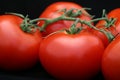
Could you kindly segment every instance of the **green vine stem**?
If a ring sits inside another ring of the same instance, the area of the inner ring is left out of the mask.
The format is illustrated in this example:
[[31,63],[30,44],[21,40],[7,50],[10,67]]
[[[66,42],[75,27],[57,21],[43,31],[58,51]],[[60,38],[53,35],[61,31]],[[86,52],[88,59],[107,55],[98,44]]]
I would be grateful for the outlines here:
[[[43,30],[50,24],[58,21],[61,20],[74,21],[76,21],[77,18],[69,17],[67,17],[63,15],[61,16],[53,19],[41,18],[35,19],[30,21],[30,23],[33,23],[37,21],[45,21],[45,22],[41,27],[41,31],[45,31]],[[97,28],[90,23],[95,22],[96,22],[100,20],[106,20],[106,18],[104,17],[100,18],[99,18],[88,21],[82,20],[79,18],[79,23],[85,24],[92,28],[96,29],[97,30],[99,29]]]
[[[70,29],[73,29],[73,25],[76,25],[78,23],[84,24],[89,26],[89,27],[99,31],[103,33],[108,37],[109,41],[111,41],[115,38],[114,37],[110,32],[105,30],[106,29],[100,29],[96,27],[93,25],[91,24],[94,22],[100,21],[101,20],[105,20],[106,22],[106,26],[107,28],[114,24],[114,22],[117,20],[113,18],[108,19],[108,18],[105,13],[105,10],[103,10],[103,13],[101,18],[98,18],[90,20],[91,21],[82,20],[79,18],[76,17],[79,16],[82,14],[85,14],[83,13],[82,12],[82,11],[78,9],[71,9],[69,10],[64,10],[64,13],[59,17],[51,19],[45,18],[40,18],[34,19],[32,20],[28,18],[28,15],[24,17],[24,16],[20,14],[12,13],[11,14],[19,16],[24,19],[22,24],[21,25],[21,29],[26,32],[30,32],[29,33],[35,29],[34,31],[37,29],[41,30],[39,31],[44,31],[46,27],[50,24],[61,20],[74,21],[76,22],[71,26],[72,28]],[[36,22],[37,22],[39,21],[44,21],[45,23],[40,27],[41,26],[37,26]],[[72,34],[77,32],[71,32]],[[75,12],[73,11],[76,10]]]

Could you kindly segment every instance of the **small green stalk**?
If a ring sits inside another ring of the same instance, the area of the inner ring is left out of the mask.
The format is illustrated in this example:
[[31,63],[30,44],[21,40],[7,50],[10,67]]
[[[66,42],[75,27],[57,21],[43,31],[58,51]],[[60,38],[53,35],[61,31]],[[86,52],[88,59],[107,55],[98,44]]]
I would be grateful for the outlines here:
[[79,22],[79,18],[76,18],[76,20],[67,31],[67,28],[66,31],[68,34],[75,34],[79,33],[82,29],[82,27],[76,28],[77,23]]

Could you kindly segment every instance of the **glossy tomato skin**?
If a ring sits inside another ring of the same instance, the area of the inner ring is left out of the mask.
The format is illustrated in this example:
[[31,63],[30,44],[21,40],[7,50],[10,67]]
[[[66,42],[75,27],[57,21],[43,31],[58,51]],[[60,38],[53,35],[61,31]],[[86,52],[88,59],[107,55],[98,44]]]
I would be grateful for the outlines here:
[[[115,18],[116,20],[113,27],[112,25],[110,28],[109,28],[105,30],[109,30],[116,38],[116,34],[117,36],[120,32],[120,14],[119,16],[120,12],[120,8],[117,8],[112,10],[107,14],[108,18]],[[100,38],[103,42],[105,47],[107,47],[107,46],[109,43],[109,41],[105,34],[102,33],[98,31],[94,30],[92,32]],[[99,21],[96,25],[96,27],[101,28],[106,28],[103,26],[107,23],[103,20]]]
[[[78,9],[82,9],[82,6],[72,2],[56,2],[52,4],[47,7],[39,17],[42,18],[47,18],[51,19],[56,18],[62,15],[63,13],[62,12],[58,12],[58,11],[66,8],[68,10],[74,8]],[[61,20],[63,21],[58,21],[47,26],[47,27],[43,33],[42,32],[43,36],[45,36],[53,32],[63,29],[69,28],[73,23],[73,21],[69,21]],[[83,20],[89,20],[87,21],[91,20],[91,18],[88,14],[87,11],[83,10],[81,11],[85,14],[83,14],[80,16],[77,17]],[[44,23],[45,22],[41,21],[39,22],[38,23],[39,27],[40,26],[44,24]],[[86,28],[86,27],[89,28],[87,26],[83,26]],[[80,26],[80,24],[77,25]]]
[[104,76],[106,80],[120,80],[120,50],[119,52],[120,48],[120,37],[116,37],[118,38],[116,39],[108,45],[108,46],[105,50],[102,60],[102,71]]
[[91,32],[100,38],[104,45],[104,47],[107,47],[110,42],[109,41],[108,37],[103,33],[97,30],[92,29]]
[[72,35],[65,33],[59,32],[61,33],[56,33],[48,36],[43,40],[40,46],[40,54],[39,52],[40,61],[43,66],[48,73],[55,77],[55,78],[64,80],[65,79],[81,79],[85,80],[90,78],[94,76],[99,72],[101,65],[101,57],[104,50],[104,47],[100,39],[97,37],[93,35],[88,32],[82,32],[79,34]]
[[28,69],[34,66],[38,60],[38,51],[39,45],[41,41],[42,37],[41,39],[41,34],[38,32],[37,32],[33,34],[26,33],[21,30],[20,27],[20,25],[22,22],[24,20],[19,17],[14,15],[1,15],[0,18],[0,69],[6,70],[10,70],[14,71],[15,70],[19,70]]

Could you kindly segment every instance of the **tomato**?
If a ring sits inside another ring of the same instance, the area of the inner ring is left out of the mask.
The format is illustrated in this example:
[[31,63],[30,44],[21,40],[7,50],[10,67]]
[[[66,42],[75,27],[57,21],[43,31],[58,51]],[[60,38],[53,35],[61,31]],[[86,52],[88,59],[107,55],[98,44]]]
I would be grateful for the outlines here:
[[78,34],[69,34],[65,32],[60,32],[52,34],[44,38],[40,45],[40,51],[39,53],[40,61],[42,65],[48,73],[58,79],[84,79],[82,80],[88,79],[94,76],[99,72],[101,65],[101,59],[104,49],[103,43],[101,41],[98,37],[94,35],[89,32],[85,31],[82,31]]
[[105,34],[101,32],[96,30],[92,30],[93,34],[94,34],[99,37],[102,41],[105,47],[107,47],[109,43],[109,39],[108,38]]
[[111,42],[105,50],[104,55],[103,53],[102,64],[102,71],[104,76],[106,80],[120,80],[120,51],[119,53],[120,47],[120,37],[117,37],[116,39]]
[[38,55],[39,45],[41,41],[42,38],[40,33],[38,32],[32,34],[26,33],[21,30],[20,25],[22,23],[23,19],[17,16],[13,15],[0,15],[0,69],[7,70],[19,70],[28,69],[34,66],[39,59]]
[[[107,15],[109,19],[111,18],[115,18],[116,20],[114,24],[114,26],[110,26],[112,27],[105,29],[109,31],[115,36],[120,33],[120,14],[119,16],[120,12],[120,8],[116,8],[116,9],[111,10]],[[106,34],[100,33],[102,32],[96,31],[94,29],[93,33],[97,35],[99,38],[100,36],[100,38],[103,42],[105,46],[105,47],[109,44],[109,40],[108,39],[105,35]],[[101,28],[105,28],[105,26],[103,26],[107,23],[103,20],[99,21],[96,25],[96,27]]]
[[[56,2],[52,4],[47,7],[39,17],[42,18],[47,18],[51,19],[59,17],[64,13],[58,12],[57,11],[67,8],[66,9],[68,10],[73,9],[71,8],[82,9],[82,6],[79,5],[75,3],[71,2]],[[45,31],[42,32],[43,36],[45,36],[53,32],[64,29],[69,28],[73,23],[73,21],[59,20],[61,21],[54,22],[56,23],[49,24],[45,30]],[[91,20],[91,18],[88,14],[86,10],[82,10],[83,14],[82,14],[79,16],[77,17],[83,20]],[[44,21],[39,21],[38,24],[40,26],[44,24]],[[80,26],[80,24],[77,25]]]

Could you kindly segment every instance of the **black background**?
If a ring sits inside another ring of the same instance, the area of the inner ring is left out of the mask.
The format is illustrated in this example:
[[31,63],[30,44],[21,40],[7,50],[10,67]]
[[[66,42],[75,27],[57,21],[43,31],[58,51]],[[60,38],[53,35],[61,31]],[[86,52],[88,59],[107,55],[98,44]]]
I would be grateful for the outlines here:
[[[11,12],[20,13],[24,15],[28,14],[30,18],[37,18],[47,6],[54,2],[59,1],[71,1],[79,4],[84,7],[88,7],[93,9],[91,11],[87,11],[91,14],[96,16],[94,17],[101,17],[102,11],[104,8],[108,12],[116,8],[120,7],[119,0],[118,2],[114,0],[0,0],[0,14],[4,14],[6,12]],[[49,75],[43,68],[43,66],[42,68],[39,62],[38,63],[38,64],[31,69],[30,70],[15,72],[8,72],[0,70],[0,80],[54,80],[54,78]],[[100,73],[92,80],[103,80],[103,77],[101,73]]]
[[109,11],[118,7],[120,7],[119,2],[119,0],[118,1],[118,2],[115,0],[0,0],[0,13],[2,14],[6,12],[17,12],[25,15],[28,14],[29,14],[31,18],[35,18],[38,17],[45,8],[52,3],[58,1],[69,1],[77,3],[84,7],[88,7],[93,9],[89,12],[92,14],[97,16],[95,17],[100,17],[101,15],[102,9],[106,9],[107,12],[109,12]]

